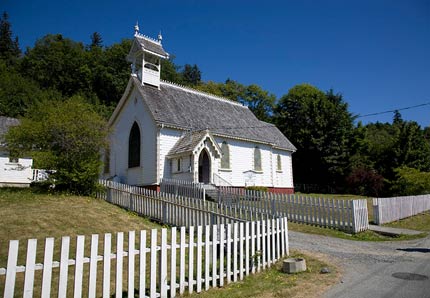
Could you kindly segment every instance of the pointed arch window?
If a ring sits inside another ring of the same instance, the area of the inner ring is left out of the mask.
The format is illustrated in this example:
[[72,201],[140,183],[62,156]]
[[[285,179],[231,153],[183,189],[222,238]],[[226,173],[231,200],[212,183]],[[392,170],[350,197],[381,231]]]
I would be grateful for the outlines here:
[[226,141],[223,141],[221,145],[221,150],[222,154],[221,161],[221,168],[224,169],[230,169],[230,157],[229,146]]
[[282,162],[280,154],[278,154],[277,157],[277,171],[280,171],[278,172],[282,171]]
[[131,129],[129,137],[128,159],[128,166],[129,168],[136,167],[140,166],[140,153],[141,139],[140,130],[138,125],[135,121]]
[[261,151],[259,147],[258,146],[254,148],[254,170],[257,171],[262,171],[261,160]]

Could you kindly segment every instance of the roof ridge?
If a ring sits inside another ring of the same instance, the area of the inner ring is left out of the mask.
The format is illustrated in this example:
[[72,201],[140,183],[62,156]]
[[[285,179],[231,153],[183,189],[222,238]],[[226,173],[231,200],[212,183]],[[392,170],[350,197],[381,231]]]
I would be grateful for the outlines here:
[[153,38],[138,32],[136,32],[135,35],[135,37],[138,37],[143,38],[151,42],[155,43],[159,45],[161,45],[161,42]]
[[175,87],[180,88],[195,94],[199,95],[203,95],[211,97],[211,98],[232,104],[247,108],[247,107],[240,103],[226,97],[224,97],[212,94],[208,92],[198,90],[188,86],[182,85],[177,83],[164,80],[160,80],[162,83],[171,85]]

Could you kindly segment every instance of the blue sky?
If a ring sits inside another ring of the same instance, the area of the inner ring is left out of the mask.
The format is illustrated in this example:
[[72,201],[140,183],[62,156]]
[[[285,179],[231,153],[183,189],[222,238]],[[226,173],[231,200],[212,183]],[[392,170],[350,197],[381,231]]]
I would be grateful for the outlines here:
[[[132,36],[134,23],[139,20],[140,32],[154,37],[162,30],[164,48],[176,57],[175,62],[181,65],[186,63],[197,64],[202,71],[204,80],[223,81],[229,77],[244,84],[255,83],[279,97],[287,93],[292,86],[302,83],[309,83],[323,90],[333,89],[343,94],[350,107],[352,113],[362,115],[430,102],[430,0],[381,1],[377,0],[347,1],[322,0],[318,1],[193,1],[189,0],[175,1],[121,1],[1,0],[0,8],[9,13],[13,31],[19,38],[21,47],[33,46],[36,39],[48,33],[60,33],[77,41],[90,42],[90,33],[100,32],[106,46]],[[416,121],[423,126],[430,126],[430,104],[423,107],[401,111],[404,119]],[[364,122],[391,121],[392,113],[360,119]]]

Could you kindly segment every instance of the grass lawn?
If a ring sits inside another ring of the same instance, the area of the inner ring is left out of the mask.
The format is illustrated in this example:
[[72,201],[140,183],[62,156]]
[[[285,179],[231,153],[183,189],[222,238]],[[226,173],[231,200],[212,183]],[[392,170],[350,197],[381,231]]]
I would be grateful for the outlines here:
[[408,218],[403,219],[390,223],[383,225],[385,226],[397,228],[402,228],[416,230],[426,232],[430,232],[430,211],[428,211]]
[[[206,292],[191,294],[186,294],[185,297],[214,298],[232,298],[255,297],[269,298],[270,297],[320,297],[323,292],[338,281],[340,277],[340,273],[338,269],[335,265],[328,265],[329,261],[320,256],[302,254],[296,251],[291,251],[291,257],[302,257],[306,259],[307,271],[295,274],[286,274],[282,273],[282,261],[279,262],[269,269],[257,274],[248,276],[242,281],[228,285],[222,288],[213,288]],[[332,271],[327,274],[321,274],[320,271],[323,267],[327,267]]]
[[[6,267],[8,246],[9,240],[20,240],[18,259],[18,265],[25,265],[27,239],[34,238],[38,239],[36,263],[43,263],[44,239],[48,237],[55,237],[54,250],[54,260],[59,260],[61,243],[61,236],[71,236],[70,247],[70,259],[75,257],[76,235],[84,235],[99,234],[99,255],[103,249],[103,233],[110,233],[146,230],[157,228],[161,228],[161,226],[146,219],[99,199],[78,196],[37,194],[28,189],[0,189],[0,267]],[[36,271],[35,296],[40,295],[40,289],[41,271]],[[23,276],[21,272],[17,277],[17,285],[18,291],[16,295],[22,295]],[[85,255],[90,256],[90,237],[85,238]],[[0,276],[0,293],[3,293],[4,276]],[[112,241],[112,251],[116,250],[116,238],[113,234]],[[68,286],[69,290],[68,294],[72,295],[73,279]],[[126,251],[128,237],[124,234],[124,247]],[[73,274],[74,266],[70,266],[69,276]],[[53,285],[57,284],[57,280],[53,280]],[[115,281],[115,275],[110,279]],[[115,266],[114,259],[111,266]],[[50,293],[55,296],[57,292]]]
[[298,223],[288,222],[288,229],[291,231],[320,235],[345,239],[359,241],[396,241],[409,240],[426,237],[428,233],[422,233],[418,235],[401,235],[397,237],[387,236],[379,234],[375,232],[369,230],[355,234],[349,234],[339,230],[335,229],[327,228],[316,226]]

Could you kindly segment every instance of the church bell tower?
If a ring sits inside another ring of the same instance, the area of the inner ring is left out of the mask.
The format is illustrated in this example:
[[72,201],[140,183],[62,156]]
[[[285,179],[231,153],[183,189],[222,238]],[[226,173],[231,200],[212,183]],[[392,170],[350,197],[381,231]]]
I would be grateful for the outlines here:
[[161,64],[161,59],[169,59],[169,54],[165,52],[162,46],[162,36],[160,31],[157,39],[153,39],[140,33],[138,24],[134,26],[135,31],[133,43],[126,60],[132,63],[132,75],[137,76],[143,85],[150,85],[159,88],[160,84]]

